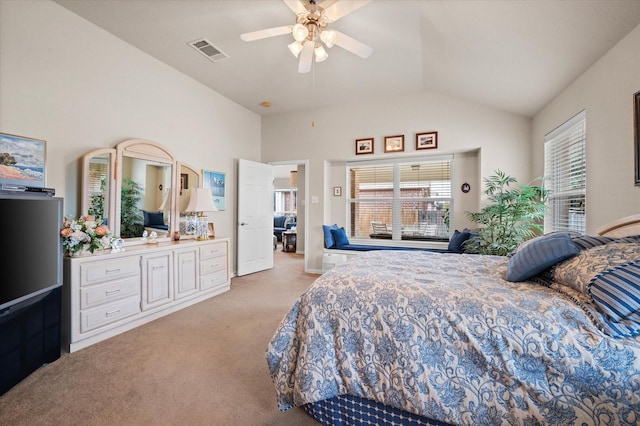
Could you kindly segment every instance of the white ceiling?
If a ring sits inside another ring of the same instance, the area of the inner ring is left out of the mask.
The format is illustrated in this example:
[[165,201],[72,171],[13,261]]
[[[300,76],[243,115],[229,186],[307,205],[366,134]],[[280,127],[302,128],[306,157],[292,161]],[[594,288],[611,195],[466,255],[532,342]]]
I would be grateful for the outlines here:
[[[258,114],[265,115],[404,94],[427,89],[531,117],[640,23],[640,0],[434,0],[426,1],[376,0],[329,25],[372,47],[374,51],[368,59],[362,59],[336,46],[328,50],[329,57],[325,62],[315,63],[310,74],[297,73],[297,61],[286,48],[293,38],[287,35],[249,42],[240,40],[240,34],[295,23],[295,16],[282,0],[55,0],[56,2],[131,44]],[[203,37],[231,57],[215,64],[198,53],[187,44]],[[261,107],[263,101],[271,101],[271,108]],[[329,0],[317,0],[321,6]]]

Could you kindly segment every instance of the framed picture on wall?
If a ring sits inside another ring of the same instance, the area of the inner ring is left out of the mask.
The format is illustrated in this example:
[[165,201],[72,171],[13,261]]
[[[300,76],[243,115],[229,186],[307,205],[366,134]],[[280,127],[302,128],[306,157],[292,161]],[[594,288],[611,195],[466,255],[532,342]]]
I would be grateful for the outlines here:
[[429,149],[433,149],[437,148],[438,144],[437,137],[437,132],[426,132],[422,133],[416,133],[416,150]]
[[203,170],[203,187],[209,189],[211,192],[214,203],[216,207],[219,211],[225,210],[225,191],[226,183],[225,174],[220,172],[211,171]]
[[374,151],[374,139],[372,138],[368,138],[364,139],[357,139],[355,145],[355,151],[356,155],[365,154],[372,154]]
[[400,152],[404,151],[404,135],[398,135],[396,136],[388,136],[384,138],[384,153],[393,152]]
[[45,185],[46,141],[15,135],[0,133],[0,185],[9,185],[38,187],[43,188]]
[[634,136],[635,172],[635,185],[640,187],[640,91],[634,94]]

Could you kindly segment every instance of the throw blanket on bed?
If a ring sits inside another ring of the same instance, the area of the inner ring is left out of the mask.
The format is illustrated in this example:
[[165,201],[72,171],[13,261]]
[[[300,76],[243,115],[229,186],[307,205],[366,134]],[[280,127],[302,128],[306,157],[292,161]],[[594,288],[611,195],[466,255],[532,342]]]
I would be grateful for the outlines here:
[[283,410],[347,393],[373,400],[444,422],[463,425],[485,425],[504,424],[525,425],[640,424],[640,338],[613,339],[598,331],[581,308],[554,290],[532,282],[511,283],[504,280],[508,259],[503,257],[394,251],[375,251],[362,254],[319,277],[298,300],[280,324],[267,349],[267,361],[277,390],[279,407]]

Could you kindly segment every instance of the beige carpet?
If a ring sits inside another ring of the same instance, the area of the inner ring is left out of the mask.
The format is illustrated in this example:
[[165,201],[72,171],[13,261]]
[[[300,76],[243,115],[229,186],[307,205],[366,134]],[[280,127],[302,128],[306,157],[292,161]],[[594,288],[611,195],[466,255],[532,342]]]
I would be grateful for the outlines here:
[[273,425],[319,425],[299,407],[282,413],[277,409],[275,392],[269,375],[265,357],[265,349],[279,322],[298,296],[318,276],[303,273],[303,256],[283,252],[276,250],[275,269],[232,279],[231,291],[71,354],[64,353],[59,360],[38,370],[0,397],[0,425]]

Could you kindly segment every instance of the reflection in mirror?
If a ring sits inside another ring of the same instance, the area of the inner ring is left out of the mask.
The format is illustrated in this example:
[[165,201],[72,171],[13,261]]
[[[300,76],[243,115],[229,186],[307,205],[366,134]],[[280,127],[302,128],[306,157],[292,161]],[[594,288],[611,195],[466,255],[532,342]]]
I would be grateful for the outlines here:
[[122,158],[120,214],[120,237],[125,238],[141,237],[145,229],[149,234],[155,231],[159,237],[167,237],[170,228],[171,212],[171,198],[172,190],[171,185],[172,175],[171,164],[125,156]]
[[191,166],[185,163],[178,162],[179,178],[178,199],[177,208],[180,216],[179,221],[179,233],[187,238],[195,236],[195,228],[191,226],[185,211],[188,205],[190,199],[190,195],[192,191],[200,186],[201,178],[201,173]]
[[115,207],[113,196],[115,189],[114,180],[114,173],[115,149],[100,149],[86,154],[83,158],[83,184],[81,200],[81,214],[88,214],[94,216],[108,226],[112,226],[110,222],[112,218]]

